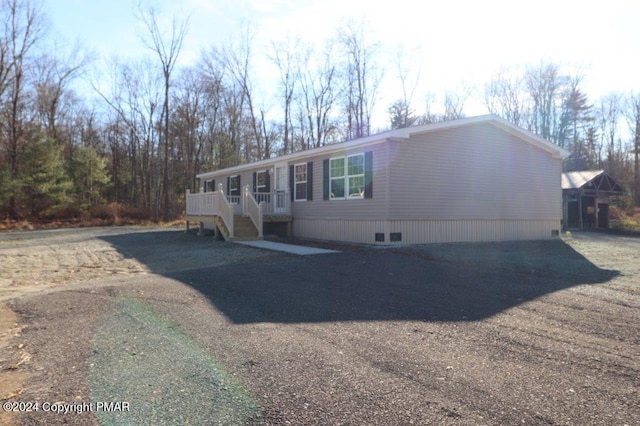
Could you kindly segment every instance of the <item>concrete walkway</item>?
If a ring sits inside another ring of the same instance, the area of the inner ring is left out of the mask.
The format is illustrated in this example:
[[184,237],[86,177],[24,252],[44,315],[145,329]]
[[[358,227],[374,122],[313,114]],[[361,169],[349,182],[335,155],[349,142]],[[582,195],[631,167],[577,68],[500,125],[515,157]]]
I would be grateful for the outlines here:
[[295,245],[262,240],[257,240],[255,241],[236,241],[236,243],[253,247],[284,252],[300,255],[310,255],[332,253],[338,253],[338,251],[319,248]]

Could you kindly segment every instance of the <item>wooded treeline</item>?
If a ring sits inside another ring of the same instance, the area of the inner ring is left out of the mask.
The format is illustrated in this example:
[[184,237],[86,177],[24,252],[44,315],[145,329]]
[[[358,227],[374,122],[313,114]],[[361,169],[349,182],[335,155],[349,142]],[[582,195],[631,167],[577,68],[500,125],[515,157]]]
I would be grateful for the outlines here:
[[[177,66],[189,21],[174,20],[169,28],[160,28],[154,9],[139,9],[137,16],[145,30],[140,36],[149,53],[138,61],[112,62],[109,73],[98,80],[87,77],[95,61],[80,49],[60,53],[50,42],[46,18],[30,0],[0,0],[0,217],[37,219],[88,216],[99,206],[114,202],[126,206],[140,216],[158,220],[175,218],[183,212],[185,189],[196,190],[195,174],[360,137],[382,130],[464,117],[466,101],[472,97],[482,100],[488,110],[573,152],[566,164],[566,170],[605,169],[624,184],[628,191],[623,203],[640,205],[638,153],[640,142],[640,93],[614,93],[599,99],[590,99],[582,88],[583,76],[566,74],[558,64],[542,62],[517,69],[500,69],[484,87],[445,93],[441,103],[414,99],[421,72],[408,56],[385,54],[383,43],[369,39],[365,21],[346,21],[321,48],[297,39],[275,40],[260,50],[249,26],[242,28],[232,43],[204,47],[197,63],[184,67]],[[402,88],[396,101],[386,107],[389,120],[387,128],[372,128],[372,117],[382,79],[396,79]],[[267,93],[262,86],[265,63],[277,71],[277,82]],[[79,92],[74,82],[91,80],[92,94]]]

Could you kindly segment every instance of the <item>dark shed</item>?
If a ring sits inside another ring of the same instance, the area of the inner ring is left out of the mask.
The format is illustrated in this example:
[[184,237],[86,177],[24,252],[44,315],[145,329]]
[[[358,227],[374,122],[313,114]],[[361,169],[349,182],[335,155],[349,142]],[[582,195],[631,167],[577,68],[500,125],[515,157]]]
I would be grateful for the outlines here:
[[621,185],[614,180],[610,175],[603,170],[596,171],[575,171],[562,174],[563,212],[563,229],[609,228],[609,206],[611,196],[622,195],[624,191]]

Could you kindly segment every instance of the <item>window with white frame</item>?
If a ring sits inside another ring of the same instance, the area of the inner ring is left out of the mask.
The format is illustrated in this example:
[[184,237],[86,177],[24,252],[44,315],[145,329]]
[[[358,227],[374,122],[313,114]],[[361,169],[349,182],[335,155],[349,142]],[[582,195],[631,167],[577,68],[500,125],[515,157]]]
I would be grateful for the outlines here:
[[267,171],[259,171],[257,172],[256,173],[256,192],[267,192]]
[[294,165],[294,187],[295,201],[307,201],[307,163],[302,163]]
[[360,154],[354,155],[347,157],[347,178],[348,198],[364,198],[365,178],[365,166],[364,153]]
[[330,191],[330,199],[360,198],[364,198],[365,178],[365,168],[364,153],[344,157],[334,158],[330,159],[329,169],[330,175],[329,179]]
[[240,179],[239,175],[234,175],[236,176],[231,176],[229,179],[229,195],[240,195],[240,190],[239,185]]
[[340,199],[344,198],[345,190],[344,178],[345,176],[345,165],[344,167],[345,160],[345,157],[335,158],[330,159],[330,199]]

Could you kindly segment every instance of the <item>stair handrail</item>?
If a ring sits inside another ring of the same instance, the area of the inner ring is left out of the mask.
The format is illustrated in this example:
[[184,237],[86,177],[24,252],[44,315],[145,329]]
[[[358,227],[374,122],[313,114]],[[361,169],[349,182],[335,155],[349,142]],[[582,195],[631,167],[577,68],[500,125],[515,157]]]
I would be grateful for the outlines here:
[[224,194],[223,188],[217,191],[218,197],[218,206],[221,218],[229,233],[229,238],[234,238],[234,212],[233,205],[230,204]]
[[250,218],[256,228],[258,232],[258,237],[263,238],[263,202],[259,203],[256,200],[249,190],[249,186],[245,186],[243,194],[244,198],[243,203],[243,213]]

